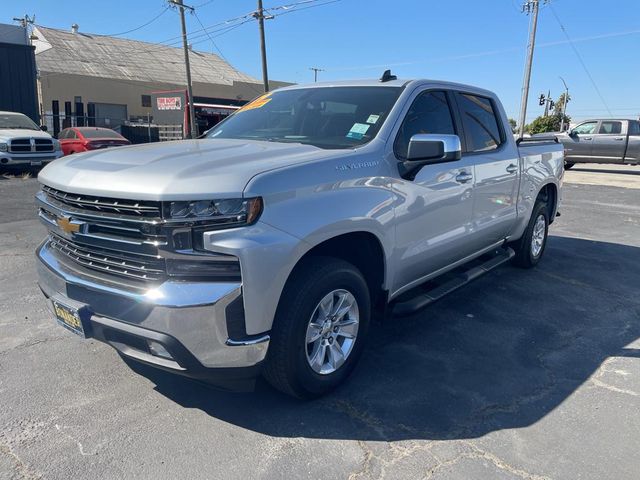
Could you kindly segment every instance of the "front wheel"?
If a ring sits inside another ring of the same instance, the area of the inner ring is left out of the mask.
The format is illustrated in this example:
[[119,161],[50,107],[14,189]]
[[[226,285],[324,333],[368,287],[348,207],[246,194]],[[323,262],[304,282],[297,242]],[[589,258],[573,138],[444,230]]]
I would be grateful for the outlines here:
[[536,265],[543,255],[547,242],[549,222],[549,215],[546,203],[538,200],[533,209],[532,215],[523,236],[517,241],[511,245],[516,254],[513,260],[514,264],[522,268],[530,268]]
[[564,167],[565,170],[568,170],[574,167],[575,163],[567,162],[565,162]]
[[306,260],[296,269],[284,290],[271,333],[271,341],[263,373],[264,377],[277,389],[299,398],[311,398],[320,396],[334,389],[349,376],[361,355],[369,325],[371,312],[370,296],[366,281],[356,267],[342,260],[328,257],[317,257]]

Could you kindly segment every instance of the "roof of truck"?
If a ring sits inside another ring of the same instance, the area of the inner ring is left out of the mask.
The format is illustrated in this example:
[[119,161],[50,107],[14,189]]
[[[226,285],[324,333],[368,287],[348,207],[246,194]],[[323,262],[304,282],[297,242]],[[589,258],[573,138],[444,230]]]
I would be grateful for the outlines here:
[[491,95],[495,95],[491,91],[478,87],[470,85],[447,81],[432,79],[405,79],[399,78],[382,82],[378,77],[373,79],[360,79],[318,82],[307,84],[299,84],[283,87],[277,90],[285,90],[305,88],[336,87],[368,86],[371,87],[403,87],[411,84],[416,85],[424,85],[433,84],[443,88],[466,90]]

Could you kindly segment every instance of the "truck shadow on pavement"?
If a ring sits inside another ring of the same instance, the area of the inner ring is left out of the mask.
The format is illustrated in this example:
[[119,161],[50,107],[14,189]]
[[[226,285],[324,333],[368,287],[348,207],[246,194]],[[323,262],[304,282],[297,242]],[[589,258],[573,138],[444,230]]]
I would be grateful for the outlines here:
[[640,357],[640,348],[628,345],[640,337],[640,248],[565,237],[550,237],[545,258],[536,269],[526,270],[504,267],[480,279],[410,318],[392,320],[373,329],[368,348],[358,368],[347,384],[329,396],[310,402],[301,402],[283,396],[261,383],[255,393],[243,394],[220,392],[194,382],[141,366],[135,369],[152,380],[159,392],[186,408],[197,408],[218,419],[254,431],[273,436],[392,441],[414,439],[454,439],[479,437],[492,431],[528,426],[542,419],[580,387],[602,388],[603,362],[620,357]]

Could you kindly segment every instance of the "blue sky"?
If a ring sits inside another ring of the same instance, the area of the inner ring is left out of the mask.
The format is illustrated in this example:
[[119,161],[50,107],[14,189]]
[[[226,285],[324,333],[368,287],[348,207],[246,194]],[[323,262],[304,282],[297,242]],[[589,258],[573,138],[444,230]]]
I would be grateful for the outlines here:
[[[314,81],[310,66],[321,67],[320,80],[378,77],[387,65],[402,78],[435,78],[474,84],[498,92],[510,117],[518,117],[529,18],[520,11],[519,0],[341,0],[279,16],[266,22],[270,78],[300,83]],[[609,115],[634,118],[640,115],[640,2],[636,0],[552,0],[552,6],[541,7],[527,121],[543,112],[537,103],[538,95],[550,89],[554,98],[564,90],[558,75],[566,79],[573,100],[568,107],[568,114],[577,119]],[[37,24],[66,30],[74,21],[87,33],[114,34],[138,27],[162,12],[166,3],[162,0],[63,0],[4,0],[0,22],[10,23],[12,17],[36,13]],[[198,6],[198,17],[212,34],[218,47],[235,67],[259,79],[261,75],[257,23],[250,21],[230,31],[221,30],[220,22],[243,15],[255,9],[256,0],[185,0],[186,4]],[[180,30],[177,12],[169,10],[148,26],[125,35],[130,38],[154,42],[174,41]],[[600,97],[560,27],[554,11],[583,59],[604,101]],[[218,52],[205,35],[194,40],[194,49]],[[264,0],[265,8],[294,3],[301,0]],[[202,30],[196,17],[188,15],[188,30]]]

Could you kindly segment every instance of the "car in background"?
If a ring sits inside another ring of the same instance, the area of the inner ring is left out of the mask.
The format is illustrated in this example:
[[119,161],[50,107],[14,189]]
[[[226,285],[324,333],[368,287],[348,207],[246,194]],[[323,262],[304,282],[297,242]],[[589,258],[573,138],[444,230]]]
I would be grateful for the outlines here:
[[623,119],[594,119],[582,122],[567,132],[554,134],[565,147],[565,169],[569,169],[577,163],[596,163],[630,165],[640,165],[640,121]]
[[73,127],[62,130],[58,136],[64,155],[118,146],[131,145],[130,141],[112,129],[96,127]]
[[23,113],[0,111],[0,169],[9,168],[40,167],[62,156],[58,140],[54,139],[46,132],[46,126],[40,127]]

